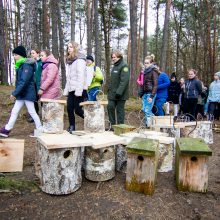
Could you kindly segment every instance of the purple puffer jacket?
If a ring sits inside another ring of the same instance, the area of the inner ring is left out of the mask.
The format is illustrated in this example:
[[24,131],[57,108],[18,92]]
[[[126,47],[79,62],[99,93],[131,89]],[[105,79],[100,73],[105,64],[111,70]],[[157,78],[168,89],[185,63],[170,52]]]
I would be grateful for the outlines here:
[[60,80],[58,68],[58,62],[54,57],[53,55],[49,55],[46,60],[43,64],[42,67],[43,69],[41,77],[41,84],[40,89],[44,90],[43,91],[41,98],[55,99],[59,97],[60,95]]

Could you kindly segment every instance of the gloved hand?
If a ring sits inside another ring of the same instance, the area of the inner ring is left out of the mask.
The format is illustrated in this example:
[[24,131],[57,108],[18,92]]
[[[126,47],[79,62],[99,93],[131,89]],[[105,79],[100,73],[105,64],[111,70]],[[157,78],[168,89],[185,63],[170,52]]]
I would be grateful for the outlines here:
[[116,99],[120,99],[121,97],[122,96],[116,93],[115,97]]

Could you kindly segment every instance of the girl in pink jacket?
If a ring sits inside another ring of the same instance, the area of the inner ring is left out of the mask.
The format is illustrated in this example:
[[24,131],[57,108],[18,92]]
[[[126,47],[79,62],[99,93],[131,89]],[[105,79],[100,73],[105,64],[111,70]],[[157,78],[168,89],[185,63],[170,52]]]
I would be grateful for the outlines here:
[[38,92],[38,94],[41,98],[56,99],[60,96],[60,80],[58,68],[58,62],[51,53],[47,50],[42,50],[40,54],[40,55],[42,62],[42,66],[43,72],[42,70],[41,81],[40,89]]

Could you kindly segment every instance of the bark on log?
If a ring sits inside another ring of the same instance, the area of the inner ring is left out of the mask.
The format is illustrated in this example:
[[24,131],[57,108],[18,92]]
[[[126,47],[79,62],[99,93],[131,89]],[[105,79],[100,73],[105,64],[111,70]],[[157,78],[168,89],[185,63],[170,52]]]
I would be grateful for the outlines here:
[[59,103],[54,102],[48,103],[43,103],[42,112],[43,130],[44,133],[52,133],[56,134],[59,133],[63,133],[64,127],[63,116],[64,118],[64,105]]
[[84,128],[85,132],[104,132],[105,130],[105,119],[104,106],[98,102],[94,102],[94,104],[86,105],[84,105]]
[[90,147],[85,148],[85,177],[90,180],[93,181],[105,181],[111,179],[115,176],[115,149],[113,145],[109,147],[97,149],[94,149]]
[[82,155],[81,148],[69,148],[61,149],[47,150],[44,146],[37,142],[35,162],[35,170],[36,174],[39,178],[40,182],[40,188],[45,192],[49,194],[53,194],[58,195],[68,194],[76,191],[81,187],[82,179],[81,171],[82,161]]
[[116,170],[119,172],[126,173],[127,165],[127,153],[126,146],[124,145],[117,145],[116,148]]

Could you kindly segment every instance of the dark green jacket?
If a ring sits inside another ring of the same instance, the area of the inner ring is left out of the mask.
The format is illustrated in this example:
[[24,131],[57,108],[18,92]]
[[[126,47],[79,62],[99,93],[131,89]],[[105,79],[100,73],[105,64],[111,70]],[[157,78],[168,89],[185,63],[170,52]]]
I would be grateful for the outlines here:
[[36,89],[37,91],[38,92],[40,88],[41,79],[42,69],[42,62],[40,58],[38,61],[37,59],[36,66],[36,70],[34,78],[35,78]]
[[124,59],[119,59],[114,65],[111,72],[110,81],[108,92],[108,99],[111,100],[127,100],[129,97],[129,86],[130,72],[128,66],[123,60]]

